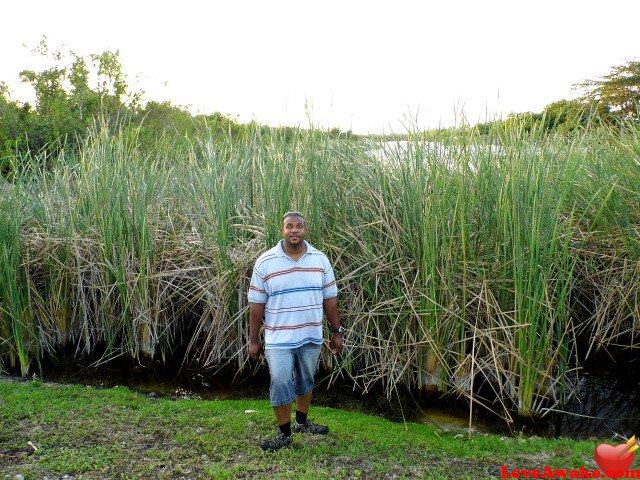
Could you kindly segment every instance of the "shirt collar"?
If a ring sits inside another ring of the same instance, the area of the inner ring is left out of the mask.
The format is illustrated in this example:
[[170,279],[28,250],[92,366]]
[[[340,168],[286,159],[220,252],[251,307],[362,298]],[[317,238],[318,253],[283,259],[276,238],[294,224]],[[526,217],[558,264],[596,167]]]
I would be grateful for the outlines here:
[[[283,241],[282,239],[278,242],[277,247],[277,254],[280,258],[281,257],[287,256],[283,248]],[[311,245],[310,243],[305,240],[304,241],[304,242],[306,246],[306,253],[304,254],[313,254],[318,253],[318,250]]]

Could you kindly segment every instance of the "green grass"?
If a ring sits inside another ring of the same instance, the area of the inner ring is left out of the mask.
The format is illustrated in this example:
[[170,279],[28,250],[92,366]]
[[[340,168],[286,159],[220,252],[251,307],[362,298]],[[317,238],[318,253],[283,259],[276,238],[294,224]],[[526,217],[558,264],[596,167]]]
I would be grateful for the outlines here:
[[[122,387],[101,390],[88,387],[0,381],[0,475],[23,474],[27,479],[70,475],[79,479],[247,478],[315,479],[380,478],[498,478],[501,464],[513,468],[543,468],[547,465],[559,468],[595,467],[592,457],[596,442],[476,434],[470,439],[460,431],[439,431],[428,425],[394,423],[378,417],[323,407],[312,407],[312,417],[331,428],[329,436],[294,436],[294,447],[273,453],[262,452],[257,442],[275,432],[275,421],[268,401],[212,401],[151,398]],[[17,452],[28,452],[24,457],[16,458]],[[35,453],[28,441],[37,447]],[[247,414],[248,408],[257,412]]]

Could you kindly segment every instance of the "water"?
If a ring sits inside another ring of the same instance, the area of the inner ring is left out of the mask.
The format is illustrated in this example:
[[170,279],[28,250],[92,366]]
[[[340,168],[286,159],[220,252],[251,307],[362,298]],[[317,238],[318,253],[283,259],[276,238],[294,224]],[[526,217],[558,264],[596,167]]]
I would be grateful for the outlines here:
[[581,376],[582,381],[576,398],[561,408],[568,413],[553,413],[544,421],[545,428],[541,433],[552,436],[562,436],[576,438],[610,438],[617,434],[627,437],[640,433],[640,397],[639,380],[636,369],[631,369],[621,372],[598,370],[584,372]]
[[475,144],[462,146],[455,144],[446,145],[442,143],[426,141],[422,142],[411,142],[404,140],[399,141],[371,142],[367,147],[368,155],[385,163],[394,162],[404,163],[416,157],[420,158],[425,157],[438,160],[450,170],[455,170],[456,161],[464,160],[471,172],[476,172],[476,156],[481,155],[489,155],[493,157],[506,154],[502,147],[494,144]]

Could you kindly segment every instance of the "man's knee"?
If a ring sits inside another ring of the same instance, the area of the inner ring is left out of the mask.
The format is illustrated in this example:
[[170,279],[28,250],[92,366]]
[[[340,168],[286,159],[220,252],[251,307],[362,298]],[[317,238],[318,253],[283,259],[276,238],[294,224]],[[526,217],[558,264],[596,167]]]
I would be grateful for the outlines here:
[[291,379],[283,376],[279,376],[277,377],[272,377],[271,380],[270,384],[272,389],[281,390],[285,389],[284,390],[288,389],[291,383]]

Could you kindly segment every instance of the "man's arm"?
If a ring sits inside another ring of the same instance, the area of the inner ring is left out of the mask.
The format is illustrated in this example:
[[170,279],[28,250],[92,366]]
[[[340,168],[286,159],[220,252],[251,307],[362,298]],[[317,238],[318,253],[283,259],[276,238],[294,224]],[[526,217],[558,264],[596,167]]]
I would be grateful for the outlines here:
[[324,300],[323,305],[324,312],[330,324],[332,332],[330,345],[332,354],[336,354],[341,352],[343,348],[343,341],[341,333],[332,333],[338,330],[341,326],[339,317],[337,297],[332,297]]
[[259,335],[265,312],[265,303],[251,303],[250,305],[250,324],[249,328],[250,346],[250,358],[255,361],[259,361],[262,355],[263,347],[260,341]]

